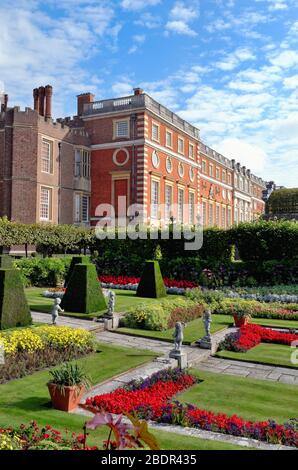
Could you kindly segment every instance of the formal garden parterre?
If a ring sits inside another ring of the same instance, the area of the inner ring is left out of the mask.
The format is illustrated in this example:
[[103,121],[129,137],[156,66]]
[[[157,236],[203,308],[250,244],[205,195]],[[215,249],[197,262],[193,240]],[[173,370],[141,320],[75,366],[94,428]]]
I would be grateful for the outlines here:
[[[246,437],[269,443],[297,447],[297,386],[238,377],[200,371],[200,364],[189,370],[165,370],[140,381],[134,381],[109,393],[88,398],[84,406],[96,413],[88,425],[92,433],[87,437],[84,417],[52,409],[46,383],[55,383],[64,389],[87,384],[95,385],[155,359],[157,353],[100,344],[100,333],[95,335],[83,329],[58,326],[32,324],[26,313],[26,299],[32,310],[50,313],[55,298],[60,297],[67,316],[92,320],[103,316],[107,311],[107,291],[112,288],[116,295],[115,313],[120,316],[120,327],[113,333],[116,339],[117,333],[172,342],[175,323],[185,323],[184,342],[190,345],[205,334],[202,319],[205,310],[212,312],[211,334],[242,323],[236,333],[227,335],[218,352],[218,357],[253,363],[271,364],[296,371],[297,366],[291,359],[298,336],[298,311],[297,224],[289,222],[261,222],[240,225],[229,230],[209,229],[204,232],[205,241],[202,251],[191,256],[182,250],[183,240],[147,240],[136,243],[120,240],[95,241],[92,230],[50,226],[26,226],[2,220],[0,224],[0,242],[6,246],[23,243],[28,251],[29,244],[36,244],[39,255],[15,260],[7,256],[0,256],[1,271],[21,280],[26,297],[22,297],[22,317],[13,308],[12,324],[3,323],[0,335],[0,348],[5,352],[5,365],[0,365],[0,449],[106,449],[143,447],[150,448],[199,448],[203,449],[240,448],[235,444],[214,442],[201,439],[150,430],[150,422],[169,423],[180,426],[218,432],[236,437]],[[3,276],[2,285],[7,313],[17,297]],[[90,249],[91,255],[61,255],[67,250],[77,251]],[[113,438],[107,438],[107,428],[116,430]],[[123,412],[132,421],[129,428],[123,416]],[[235,393],[239,400],[230,399]]]

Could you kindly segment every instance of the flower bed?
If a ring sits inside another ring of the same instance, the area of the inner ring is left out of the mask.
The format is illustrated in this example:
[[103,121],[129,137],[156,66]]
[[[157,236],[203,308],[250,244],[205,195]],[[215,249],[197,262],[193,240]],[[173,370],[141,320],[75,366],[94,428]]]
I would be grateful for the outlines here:
[[280,344],[289,345],[293,342],[298,340],[298,334],[283,332],[267,328],[252,324],[248,324],[240,328],[239,331],[228,336],[220,345],[220,349],[223,349],[238,352],[245,352],[254,347],[262,342]]
[[[107,288],[120,289],[137,290],[138,285],[140,281],[140,277],[118,276],[113,276],[101,275],[99,279],[103,287]],[[176,280],[164,278],[164,283],[166,287],[168,294],[184,294],[187,288],[188,289],[196,288],[198,284],[194,282],[185,280]]]
[[95,350],[95,344],[93,335],[89,332],[82,329],[78,329],[62,326],[41,326],[34,328],[29,328],[17,329],[0,334],[0,345],[4,346],[5,359],[5,363],[0,366],[0,383],[29,374],[36,370],[40,369],[86,355]]
[[21,424],[17,429],[9,428],[0,428],[0,451],[3,450],[78,450],[83,449],[82,441],[83,436],[72,433],[66,431],[64,435],[59,431],[53,428],[49,425],[42,427],[38,426],[34,420],[28,425]]
[[234,313],[235,309],[235,306],[239,305],[241,308],[241,312],[246,310],[249,315],[254,318],[282,319],[285,320],[298,320],[298,304],[285,304],[271,303],[273,304],[259,302],[252,300],[236,299],[238,300],[226,299],[218,303],[214,309],[214,313],[230,315]]
[[156,421],[162,423],[175,424],[244,437],[256,439],[272,443],[279,443],[290,446],[298,447],[298,430],[295,422],[280,425],[270,420],[261,422],[254,422],[245,420],[235,415],[229,416],[219,413],[217,414],[206,410],[202,410],[192,405],[184,405],[177,401],[171,402],[172,398],[178,393],[190,387],[198,382],[197,378],[178,369],[170,369],[156,373],[146,379],[132,382],[126,386],[109,393],[88,398],[83,406],[94,413],[105,411],[113,413],[126,412],[130,413],[135,412],[139,418]]
[[196,302],[186,298],[175,298],[173,299],[164,299],[155,304],[142,304],[130,309],[122,319],[122,323],[127,327],[147,330],[162,331],[171,328],[175,326],[176,321],[189,322],[202,316],[204,311],[204,304]]

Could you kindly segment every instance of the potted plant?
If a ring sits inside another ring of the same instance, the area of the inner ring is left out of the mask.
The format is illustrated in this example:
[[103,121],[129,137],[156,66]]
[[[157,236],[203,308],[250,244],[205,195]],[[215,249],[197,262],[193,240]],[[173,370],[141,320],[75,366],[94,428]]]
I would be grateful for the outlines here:
[[52,404],[55,409],[69,412],[70,411],[77,407],[84,393],[90,386],[89,378],[83,369],[78,364],[66,363],[61,367],[50,371],[51,379],[47,384],[51,398]]
[[234,302],[232,308],[232,312],[234,320],[235,325],[236,327],[240,327],[246,325],[251,317],[251,313],[252,309],[246,302],[244,302],[238,301],[240,302]]

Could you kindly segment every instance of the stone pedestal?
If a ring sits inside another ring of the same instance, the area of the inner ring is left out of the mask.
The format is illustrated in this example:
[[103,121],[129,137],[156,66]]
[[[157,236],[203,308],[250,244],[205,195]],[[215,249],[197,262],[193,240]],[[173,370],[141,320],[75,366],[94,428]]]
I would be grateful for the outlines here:
[[187,368],[188,364],[187,358],[187,354],[179,350],[171,350],[169,356],[171,358],[177,360],[178,364],[178,368],[183,369]]
[[116,315],[111,316],[113,317],[109,316],[105,316],[104,319],[104,329],[107,330],[113,330],[118,328],[119,326],[119,317]]
[[206,336],[201,339],[197,341],[196,342],[195,344],[201,348],[203,349],[207,349],[212,350],[212,345],[211,336]]

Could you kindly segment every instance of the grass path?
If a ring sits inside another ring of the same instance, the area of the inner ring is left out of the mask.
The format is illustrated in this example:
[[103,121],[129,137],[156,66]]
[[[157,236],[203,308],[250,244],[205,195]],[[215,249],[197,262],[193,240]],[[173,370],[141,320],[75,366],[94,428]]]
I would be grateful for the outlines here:
[[291,361],[291,355],[293,351],[290,346],[285,345],[262,343],[244,353],[224,350],[217,353],[218,357],[229,359],[234,359],[240,361],[246,361],[264,364],[279,366],[284,366],[293,368],[298,369],[298,364],[293,364]]
[[243,418],[250,420],[262,420],[273,419],[280,423],[284,423],[291,418],[298,418],[298,401],[297,386],[240,377],[195,370],[195,374],[203,381],[178,396],[179,401],[187,403],[191,403],[202,409],[209,410],[218,413],[225,413],[229,415],[237,414]]

